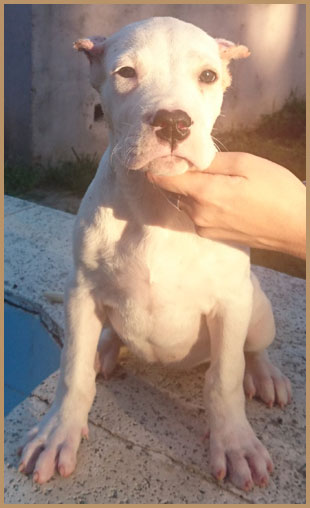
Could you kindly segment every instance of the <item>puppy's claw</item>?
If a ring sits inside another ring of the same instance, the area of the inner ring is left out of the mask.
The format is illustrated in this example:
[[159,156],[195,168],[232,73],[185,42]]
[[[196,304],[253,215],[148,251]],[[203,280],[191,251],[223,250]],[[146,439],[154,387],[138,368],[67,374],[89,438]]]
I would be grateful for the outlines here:
[[33,475],[33,482],[35,483],[39,483],[39,474],[36,470]]
[[61,465],[60,467],[59,465],[58,471],[60,475],[60,476],[64,477],[66,476],[65,471],[65,469],[63,465]]
[[25,468],[25,464],[22,462],[19,464],[18,471],[22,473],[23,471],[24,473]]
[[274,470],[274,466],[272,462],[270,461],[268,461],[267,464],[267,471],[271,474],[273,474]]
[[222,481],[225,477],[226,473],[224,469],[221,469],[217,471],[215,476],[218,481]]
[[269,482],[268,483],[268,478],[264,476],[265,477],[260,478],[259,483],[258,483],[260,487],[265,487],[267,486]]
[[88,440],[89,440],[89,430],[87,426],[85,427],[83,427],[81,432],[82,438],[84,438]]
[[251,490],[252,490],[253,486],[253,482],[251,480],[247,480],[244,485],[243,487],[243,491],[244,490],[247,492]]

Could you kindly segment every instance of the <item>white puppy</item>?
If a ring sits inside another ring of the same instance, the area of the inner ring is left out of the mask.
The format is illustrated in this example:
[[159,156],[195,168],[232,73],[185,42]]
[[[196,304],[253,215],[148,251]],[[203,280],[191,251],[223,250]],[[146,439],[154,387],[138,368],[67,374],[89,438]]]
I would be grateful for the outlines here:
[[229,59],[249,56],[248,48],[221,39],[215,40],[197,27],[173,18],[164,17],[150,19],[130,25],[106,40],[102,36],[78,40],[74,47],[85,52],[90,62],[92,83],[101,96],[105,118],[109,126],[110,144],[101,161],[96,175],[81,204],[74,233],[74,266],[66,292],[66,341],[63,349],[59,382],[54,403],[39,425],[30,432],[23,448],[20,470],[27,473],[34,472],[34,480],[41,483],[50,479],[56,470],[65,477],[75,469],[77,451],[82,436],[88,433],[87,419],[95,394],[95,377],[99,369],[106,377],[115,367],[121,342],[147,361],[186,367],[209,361],[204,388],[205,400],[207,405],[211,471],[220,480],[228,474],[235,485],[248,491],[254,484],[265,485],[273,466],[269,454],[255,435],[246,417],[244,389],[251,396],[256,395],[270,405],[276,402],[283,407],[291,398],[289,382],[269,361],[265,350],[275,336],[274,322],[270,304],[250,270],[248,249],[199,237],[188,217],[171,204],[164,192],[152,186],[145,176],[144,171],[174,175],[196,168],[203,170],[209,166],[216,152],[211,135],[213,125],[220,112],[224,90],[230,84]]

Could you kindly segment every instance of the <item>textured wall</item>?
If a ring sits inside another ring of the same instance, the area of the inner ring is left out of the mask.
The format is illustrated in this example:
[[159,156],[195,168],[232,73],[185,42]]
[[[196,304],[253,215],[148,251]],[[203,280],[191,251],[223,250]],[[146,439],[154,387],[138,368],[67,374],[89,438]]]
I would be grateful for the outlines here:
[[305,95],[305,6],[292,4],[202,5],[32,5],[33,32],[32,37],[32,128],[32,145],[35,158],[45,161],[73,157],[72,147],[79,153],[102,153],[106,145],[107,136],[104,124],[94,120],[94,106],[99,102],[97,94],[90,86],[88,78],[88,62],[84,56],[73,51],[71,43],[79,37],[102,34],[108,36],[126,24],[155,15],[171,15],[198,25],[213,36],[222,37],[248,45],[252,53],[249,59],[233,63],[233,86],[226,92],[223,108],[223,115],[217,125],[218,129],[227,129],[243,124],[253,124],[261,115],[279,108],[292,89],[299,95]]
[[31,9],[31,5],[4,5],[4,66],[5,64],[4,83],[5,141],[5,159],[28,160],[31,156],[32,133],[31,130],[31,73],[32,69],[31,62],[31,24],[32,18]]

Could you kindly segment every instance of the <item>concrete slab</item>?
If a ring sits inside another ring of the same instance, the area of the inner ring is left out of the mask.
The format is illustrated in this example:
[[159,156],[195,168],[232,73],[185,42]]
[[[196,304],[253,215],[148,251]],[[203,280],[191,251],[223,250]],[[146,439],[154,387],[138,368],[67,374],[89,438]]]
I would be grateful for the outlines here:
[[15,198],[5,196],[5,208],[7,212],[5,219],[4,284],[5,295],[7,300],[28,310],[40,313],[42,320],[50,332],[62,338],[62,326],[58,326],[63,322],[63,310],[61,305],[51,305],[44,296],[45,291],[58,292],[63,292],[65,282],[71,266],[71,242],[74,219],[73,215],[49,208],[40,206]]
[[[257,434],[268,448],[274,460],[276,468],[269,486],[264,489],[256,488],[248,494],[240,492],[227,482],[218,487],[209,474],[207,444],[203,439],[205,419],[202,398],[204,366],[184,373],[145,364],[124,349],[114,376],[107,383],[98,378],[96,399],[90,414],[90,440],[81,444],[77,470],[70,479],[55,478],[42,487],[32,484],[32,480],[16,472],[18,460],[15,453],[18,441],[46,410],[53,397],[58,372],[52,375],[6,418],[5,471],[5,503],[198,503],[305,503],[305,281],[259,267],[253,267],[272,302],[277,324],[277,338],[271,349],[271,357],[291,379],[294,392],[294,401],[284,412],[278,408],[268,409],[256,400],[247,403],[247,414]],[[74,217],[68,214],[35,205],[30,207],[23,206],[16,199],[16,210],[10,197],[10,213],[5,222],[5,257],[6,261],[5,288],[7,297],[22,305],[34,306],[60,332],[63,328],[62,305],[48,303],[44,298],[44,291],[61,291],[71,263],[71,233]]]
[[24,211],[35,206],[35,204],[29,201],[27,201],[9,196],[5,196],[4,203],[4,216],[7,217],[7,216],[13,214],[21,212],[19,211]]

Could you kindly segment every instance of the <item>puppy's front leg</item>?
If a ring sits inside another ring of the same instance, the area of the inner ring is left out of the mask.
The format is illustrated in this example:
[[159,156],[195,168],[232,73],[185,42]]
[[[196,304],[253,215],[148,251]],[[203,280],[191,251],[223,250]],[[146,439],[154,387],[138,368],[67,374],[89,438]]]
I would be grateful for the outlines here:
[[211,344],[211,365],[206,375],[205,392],[205,400],[208,405],[209,417],[209,439],[210,461],[212,474],[219,480],[223,479],[228,473],[233,484],[244,490],[252,489],[254,483],[262,486],[268,483],[269,474],[272,470],[273,466],[268,452],[255,435],[247,419],[245,412],[245,398],[243,388],[243,380],[245,363],[243,350],[251,312],[251,289],[247,288],[243,293],[239,300],[222,303],[215,318],[210,323],[208,320]]
[[88,436],[87,418],[95,393],[95,370],[94,365],[97,346],[104,319],[103,310],[99,310],[91,293],[87,288],[71,283],[67,289],[65,302],[66,322],[66,341],[62,352],[60,374],[55,399],[50,409],[39,424],[30,431],[24,444],[19,468],[21,472],[29,473],[34,472],[33,477],[36,482],[43,483],[49,480],[57,469],[62,476],[68,476],[75,469],[77,452],[82,435]]

